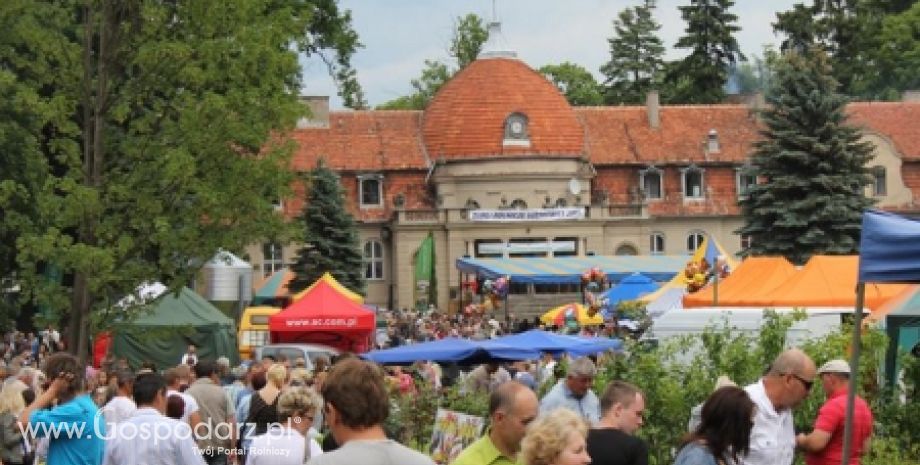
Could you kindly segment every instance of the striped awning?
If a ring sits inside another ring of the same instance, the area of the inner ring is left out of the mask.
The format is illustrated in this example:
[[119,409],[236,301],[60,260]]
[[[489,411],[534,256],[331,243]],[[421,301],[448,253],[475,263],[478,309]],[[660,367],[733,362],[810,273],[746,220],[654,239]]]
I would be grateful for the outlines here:
[[457,269],[463,273],[473,274],[490,279],[506,276],[510,276],[512,282],[517,283],[550,284],[575,284],[580,282],[582,273],[596,267],[601,269],[612,283],[616,283],[634,273],[641,273],[658,282],[665,282],[671,280],[675,274],[684,269],[691,256],[687,255],[670,256],[656,255],[652,256],[597,256],[575,257],[533,258],[459,258],[456,263]]

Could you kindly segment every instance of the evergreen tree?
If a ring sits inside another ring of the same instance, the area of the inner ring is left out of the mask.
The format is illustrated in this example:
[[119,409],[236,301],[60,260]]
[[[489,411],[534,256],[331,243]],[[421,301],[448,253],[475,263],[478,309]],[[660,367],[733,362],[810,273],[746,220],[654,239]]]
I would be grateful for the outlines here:
[[666,100],[677,103],[698,103],[709,104],[722,102],[724,95],[723,87],[727,80],[729,68],[737,62],[745,59],[733,34],[741,30],[736,24],[738,17],[728,11],[734,4],[734,0],[690,0],[691,5],[679,7],[683,19],[687,22],[686,35],[680,38],[675,46],[692,50],[689,55],[677,63],[671,70],[668,79],[673,85],[671,95],[665,95]]
[[322,159],[310,174],[310,187],[301,219],[305,228],[304,245],[298,252],[298,256],[293,268],[295,277],[289,285],[292,291],[297,292],[309,286],[328,271],[345,286],[358,292],[364,292],[364,270],[355,220],[345,208],[344,193],[336,173],[324,165]]
[[661,40],[657,35],[660,25],[653,19],[654,0],[645,0],[644,4],[623,10],[613,23],[615,36],[608,39],[610,47],[610,60],[599,69],[606,77],[604,97],[607,104],[632,104],[644,102],[646,94],[656,85],[663,68],[664,47]]
[[861,213],[873,203],[865,194],[864,189],[871,181],[865,165],[872,157],[873,146],[862,141],[859,130],[847,125],[845,112],[846,98],[836,92],[837,84],[832,76],[826,55],[815,48],[806,54],[787,52],[777,64],[771,88],[766,97],[770,107],[762,113],[765,128],[762,132],[763,139],[756,143],[752,161],[759,183],[751,187],[748,195],[740,201],[745,225],[737,232],[751,238],[752,247],[744,252],[750,255],[781,255],[799,265],[815,254],[849,254],[857,251],[859,241]]
[[568,62],[564,62],[558,65],[546,65],[537,70],[549,79],[565,96],[570,105],[580,106],[602,105],[603,101],[601,93],[601,88],[589,71],[579,65]]

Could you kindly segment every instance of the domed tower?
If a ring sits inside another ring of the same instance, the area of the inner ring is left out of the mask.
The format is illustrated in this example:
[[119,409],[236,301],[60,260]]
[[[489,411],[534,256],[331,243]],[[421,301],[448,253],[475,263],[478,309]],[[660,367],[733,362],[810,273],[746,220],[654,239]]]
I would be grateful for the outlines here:
[[434,97],[423,115],[423,138],[429,157],[436,160],[446,160],[528,155],[581,157],[584,149],[584,136],[582,128],[572,108],[556,87],[543,76],[516,58],[515,53],[500,45],[500,31],[497,23],[490,23],[490,38],[479,57],[445,84]]

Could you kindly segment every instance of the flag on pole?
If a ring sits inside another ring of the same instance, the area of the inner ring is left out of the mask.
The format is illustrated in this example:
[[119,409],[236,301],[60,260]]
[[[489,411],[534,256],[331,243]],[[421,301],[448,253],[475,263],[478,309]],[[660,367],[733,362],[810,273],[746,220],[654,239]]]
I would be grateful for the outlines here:
[[428,236],[423,240],[418,249],[415,256],[415,294],[414,299],[416,307],[419,311],[424,311],[428,309],[429,305],[436,304],[437,300],[436,290],[435,257],[434,237],[432,232],[429,232]]

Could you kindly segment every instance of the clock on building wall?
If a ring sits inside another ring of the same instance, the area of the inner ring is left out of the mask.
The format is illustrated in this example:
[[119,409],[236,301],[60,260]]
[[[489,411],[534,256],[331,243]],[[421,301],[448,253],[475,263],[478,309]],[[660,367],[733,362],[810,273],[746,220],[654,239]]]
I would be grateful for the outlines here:
[[524,114],[518,113],[513,113],[508,116],[505,122],[505,132],[504,136],[506,140],[528,140],[527,127],[527,118]]
[[519,137],[519,138],[524,136],[524,126],[523,122],[519,120],[511,121],[511,128],[510,126],[512,136]]

